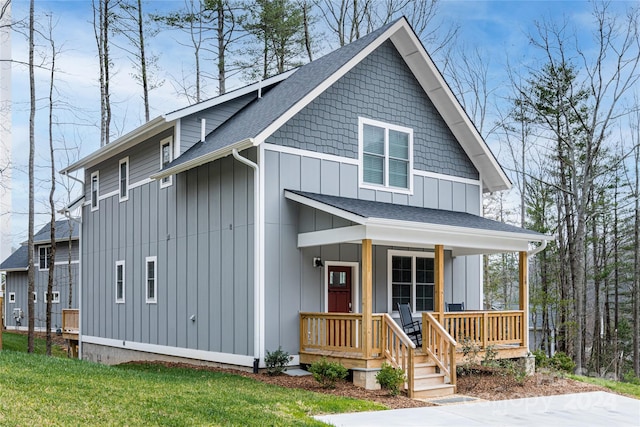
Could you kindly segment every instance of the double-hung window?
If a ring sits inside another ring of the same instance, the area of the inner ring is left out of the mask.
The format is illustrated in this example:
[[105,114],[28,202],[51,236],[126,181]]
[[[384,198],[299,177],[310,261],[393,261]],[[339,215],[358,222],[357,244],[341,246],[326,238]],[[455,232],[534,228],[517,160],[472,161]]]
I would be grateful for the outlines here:
[[412,191],[412,159],[413,133],[412,129],[363,118],[359,118],[360,179],[361,187],[384,187],[409,191]]
[[124,201],[128,200],[129,173],[129,159],[130,158],[126,157],[120,160],[119,165],[119,201]]
[[156,266],[157,262],[157,258],[154,256],[152,257],[147,257],[146,260],[146,300],[147,303],[157,303],[157,270]]
[[409,303],[414,311],[432,311],[434,307],[434,253],[420,252],[396,251],[395,250],[388,253],[388,264],[390,290],[389,288],[391,305],[390,311],[396,311],[398,303]]
[[50,259],[51,253],[51,246],[43,246],[39,247],[39,270],[48,270],[49,268]]
[[90,186],[91,196],[91,210],[93,211],[98,209],[99,205],[99,172],[97,171],[91,174]]
[[[172,139],[170,136],[169,138],[163,139],[160,144],[160,168],[162,169],[170,163],[173,159],[173,148]],[[163,188],[172,185],[172,176],[168,176],[161,179],[160,183],[160,187]]]
[[[59,291],[52,291],[52,303],[59,303],[60,301],[60,295]],[[47,293],[45,290],[44,295],[44,300],[46,304],[48,302]]]
[[115,280],[115,303],[125,303],[125,260],[116,261]]

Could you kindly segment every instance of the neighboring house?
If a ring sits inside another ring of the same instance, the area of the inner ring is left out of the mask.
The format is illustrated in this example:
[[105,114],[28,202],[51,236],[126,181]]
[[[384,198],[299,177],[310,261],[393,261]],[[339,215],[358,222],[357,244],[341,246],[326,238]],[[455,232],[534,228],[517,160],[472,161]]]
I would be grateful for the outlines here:
[[[178,357],[257,368],[264,366],[265,353],[281,348],[293,355],[293,364],[308,363],[323,355],[336,358],[358,373],[356,382],[369,387],[384,358],[399,365],[400,357],[387,347],[399,340],[406,354],[414,348],[396,325],[396,302],[410,302],[425,329],[433,329],[431,313],[437,314],[453,336],[464,329],[443,313],[445,302],[464,302],[468,310],[482,309],[481,254],[508,251],[521,252],[522,310],[491,317],[478,311],[474,321],[501,322],[501,335],[475,337],[486,344],[497,342],[512,345],[510,356],[526,355],[526,257],[530,242],[542,242],[549,237],[480,217],[482,193],[510,188],[509,180],[444,81],[404,17],[313,62],[286,73],[157,118],[64,169],[64,175],[84,168],[85,200],[82,212],[82,297],[80,307],[81,357],[106,363]],[[445,354],[443,349],[431,348],[432,354]]]
[[[57,220],[55,224],[56,245],[52,307],[52,329],[55,330],[62,327],[62,310],[67,308],[78,308],[79,250],[79,238],[80,224],[74,220]],[[27,329],[28,281],[28,247],[25,243],[9,256],[0,266],[0,270],[6,272],[6,285],[4,302],[5,324],[8,329]],[[32,296],[34,303],[35,330],[44,331],[46,327],[46,298],[49,270],[49,259],[52,246],[50,235],[50,223],[48,223],[34,235],[34,292]],[[69,307],[69,286],[71,282],[72,306]],[[71,251],[68,250],[71,243]]]

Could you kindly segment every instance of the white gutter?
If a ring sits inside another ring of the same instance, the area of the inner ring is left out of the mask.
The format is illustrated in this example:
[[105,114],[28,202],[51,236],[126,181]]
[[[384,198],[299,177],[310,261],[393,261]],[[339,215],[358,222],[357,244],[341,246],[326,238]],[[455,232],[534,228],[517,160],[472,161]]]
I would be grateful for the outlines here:
[[235,147],[231,152],[235,159],[253,169],[254,183],[254,368],[254,372],[257,373],[263,355],[262,340],[262,331],[263,323],[262,319],[264,312],[263,306],[264,301],[261,283],[261,264],[262,266],[261,235],[260,200],[260,182],[259,178],[260,174],[260,169],[258,165],[246,158],[241,156]]
[[544,239],[546,240],[542,240],[541,245],[527,252],[528,257],[532,257],[544,250],[547,246],[548,242],[548,240]]

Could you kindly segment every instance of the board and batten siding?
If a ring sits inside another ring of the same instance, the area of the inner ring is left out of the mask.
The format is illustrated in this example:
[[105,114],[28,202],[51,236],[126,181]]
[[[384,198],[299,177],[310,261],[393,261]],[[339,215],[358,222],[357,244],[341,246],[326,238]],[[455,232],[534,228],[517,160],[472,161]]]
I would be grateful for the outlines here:
[[[266,348],[271,351],[281,344],[285,351],[296,353],[298,344],[298,311],[325,311],[323,269],[312,267],[313,257],[320,257],[325,261],[361,262],[360,245],[346,244],[297,249],[297,233],[352,225],[349,221],[299,204],[284,198],[284,190],[288,189],[362,199],[441,209],[456,210],[478,214],[480,201],[479,185],[451,180],[414,175],[414,195],[396,194],[392,192],[358,188],[357,166],[352,163],[324,159],[310,152],[305,155],[283,152],[266,148],[263,166],[265,170],[265,268],[266,306],[270,308],[266,314]],[[452,258],[450,251],[445,251],[445,298],[446,302],[465,301],[470,309],[480,309],[480,259],[476,256]],[[373,308],[375,312],[388,312],[387,255],[389,249],[420,250],[399,247],[373,246],[374,263],[373,268],[374,287]]]
[[[117,194],[101,200],[98,210],[93,211],[85,204],[83,215],[83,266],[82,323],[83,335],[142,343],[243,355],[253,354],[253,178],[251,169],[229,157],[221,159],[173,176],[173,184],[163,189],[156,180],[138,185],[135,179],[144,180],[159,168],[160,140],[173,133],[168,131],[137,145],[129,154],[131,177],[128,201],[120,202]],[[146,258],[152,256],[157,258],[157,303],[146,303],[145,277]],[[125,303],[115,303],[115,262],[125,260]],[[103,171],[117,170],[118,162],[126,153],[99,164],[101,186]],[[256,161],[256,149],[242,154]],[[94,168],[86,171],[88,178]],[[144,174],[137,172],[139,166]]]

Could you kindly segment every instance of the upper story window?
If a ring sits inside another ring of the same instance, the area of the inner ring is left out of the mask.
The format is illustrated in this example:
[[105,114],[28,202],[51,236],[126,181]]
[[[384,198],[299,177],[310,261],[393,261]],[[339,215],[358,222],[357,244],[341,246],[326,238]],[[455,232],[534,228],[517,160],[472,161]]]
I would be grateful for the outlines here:
[[[162,140],[160,144],[160,166],[161,170],[173,160],[173,149],[172,138],[170,137]],[[168,176],[161,179],[160,183],[160,187],[163,188],[172,185],[172,176]]]
[[409,303],[414,311],[432,311],[434,308],[434,254],[427,252],[415,252],[390,250],[388,253],[388,264],[389,278],[388,278],[391,306],[389,311],[397,311],[397,303]]
[[91,192],[91,210],[97,210],[99,206],[99,172],[97,171],[91,174],[90,190]]
[[124,157],[126,158],[121,159],[119,163],[119,198],[120,202],[128,200],[129,175],[129,157]]
[[116,261],[116,268],[115,277],[116,281],[115,286],[115,296],[116,294],[115,301],[117,303],[125,303],[125,260],[120,261]]
[[157,275],[156,262],[157,258],[154,256],[146,258],[146,303],[157,303]]
[[412,191],[413,133],[412,129],[363,118],[359,118],[360,182],[361,186],[376,188],[385,187],[408,191]]
[[48,270],[49,268],[51,252],[51,246],[42,246],[38,248],[39,252],[39,270]]

